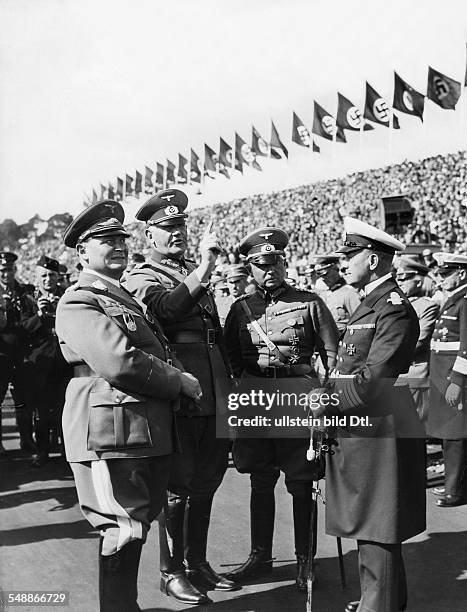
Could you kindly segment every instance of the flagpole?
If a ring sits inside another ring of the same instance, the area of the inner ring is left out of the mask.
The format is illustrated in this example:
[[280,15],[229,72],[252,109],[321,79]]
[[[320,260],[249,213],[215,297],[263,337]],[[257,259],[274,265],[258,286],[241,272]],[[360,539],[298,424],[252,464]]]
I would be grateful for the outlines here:
[[392,108],[390,109],[389,126],[389,133],[388,144],[389,164],[393,163],[392,162],[392,153],[393,135],[394,113]]

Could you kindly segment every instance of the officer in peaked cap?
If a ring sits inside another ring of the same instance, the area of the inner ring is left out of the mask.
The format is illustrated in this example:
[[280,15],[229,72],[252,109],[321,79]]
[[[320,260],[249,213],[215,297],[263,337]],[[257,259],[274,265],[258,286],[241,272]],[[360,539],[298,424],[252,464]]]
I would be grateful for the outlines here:
[[[347,612],[373,610],[391,612],[405,609],[407,601],[405,574],[401,551],[401,542],[425,530],[425,470],[423,434],[408,386],[393,386],[399,375],[408,372],[419,334],[418,318],[412,306],[392,277],[391,269],[394,253],[405,248],[400,241],[383,231],[357,219],[346,217],[344,221],[344,243],[337,251],[346,255],[348,266],[344,275],[346,280],[360,291],[362,302],[350,317],[345,331],[340,337],[337,364],[330,391],[339,394],[339,405],[332,407],[321,405],[312,406],[313,414],[367,415],[375,428],[386,433],[384,438],[368,434],[368,428],[350,427],[335,430],[338,444],[333,455],[326,455],[326,530],[329,535],[357,539],[361,587],[361,600],[347,604]],[[420,439],[408,439],[412,436],[420,435]],[[399,431],[404,437],[396,437]]]
[[177,449],[173,414],[182,396],[198,401],[201,396],[200,386],[195,378],[176,367],[167,341],[157,321],[146,315],[133,298],[120,286],[119,279],[127,264],[126,232],[123,227],[124,213],[120,203],[105,201],[91,206],[74,220],[65,233],[66,245],[75,246],[83,268],[76,284],[64,293],[57,308],[56,327],[64,357],[73,367],[73,376],[68,387],[63,415],[63,427],[66,455],[73,471],[81,509],[88,521],[101,532],[99,559],[99,595],[101,612],[137,612],[137,578],[141,550],[152,521],[162,510],[173,452]]
[[34,408],[35,412],[34,424],[37,448],[32,460],[33,467],[40,467],[46,463],[49,455],[49,444],[51,427],[55,426],[55,431],[60,431],[60,420],[66,386],[69,378],[69,369],[63,359],[55,332],[55,319],[57,304],[63,292],[58,285],[59,261],[42,254],[36,262],[36,287],[34,293],[34,315],[27,324],[28,340],[24,366],[27,372],[28,384],[26,388],[27,404]]
[[[337,345],[337,329],[331,314],[323,302],[316,294],[290,286],[286,281],[285,249],[288,243],[288,235],[279,228],[265,227],[252,232],[240,242],[239,251],[249,263],[256,286],[254,293],[241,295],[233,304],[227,317],[225,328],[226,344],[235,377],[256,379],[256,385],[266,378],[289,378],[297,384],[305,384],[307,391],[313,386],[313,378],[317,378],[313,363],[315,350],[319,352],[327,373],[334,368]],[[311,486],[317,470],[315,463],[306,461],[306,451],[309,440],[296,438],[290,439],[265,438],[255,439],[239,438],[234,441],[233,452],[236,467],[242,473],[249,473],[251,484],[250,515],[251,537],[251,554],[244,564],[228,573],[228,577],[240,583],[254,576],[271,572],[275,503],[274,490],[281,471],[285,472],[285,482],[293,500],[294,536],[297,564],[296,584],[299,590],[306,591],[311,513]]]
[[124,210],[121,204],[112,200],[103,200],[87,208],[74,219],[65,232],[64,237],[64,242],[66,246],[73,248],[79,243],[84,243],[88,238],[109,235],[119,235],[128,237],[129,235],[123,227],[123,223],[125,215]]
[[[16,280],[16,264],[18,256],[10,251],[1,251],[0,256],[0,407],[10,383],[12,383],[12,393],[15,404],[17,425],[20,436],[20,443],[21,449],[32,453],[35,449],[35,444],[32,436],[33,430],[32,407],[26,403],[25,393],[28,383],[24,366],[24,358],[28,343],[27,323],[34,314],[34,300],[28,293],[28,288]],[[1,412],[0,415],[0,454],[3,449],[1,442]]]
[[413,356],[413,361],[407,374],[400,376],[406,378],[413,395],[415,406],[421,420],[425,423],[428,411],[429,370],[430,354],[430,344],[439,310],[439,305],[433,300],[423,295],[424,283],[430,269],[417,259],[410,257],[400,257],[396,273],[396,280],[402,290],[408,298],[418,317],[420,329],[420,333]]
[[[360,298],[356,289],[347,284],[339,272],[340,255],[335,254],[315,256],[312,261],[314,265],[314,271],[318,278],[325,288],[319,291],[319,295],[323,299],[330,310],[336,322],[339,332],[344,332],[350,316],[360,303]],[[318,290],[318,283],[315,288]]]
[[443,450],[445,465],[445,487],[433,491],[440,495],[437,504],[442,507],[459,506],[467,501],[467,255],[452,253],[434,253],[438,266],[438,275],[442,278],[441,287],[447,296],[447,300],[442,304],[440,315],[436,322],[431,347],[430,374],[430,406],[428,416],[428,434],[443,440]]
[[216,413],[221,408],[229,376],[221,326],[214,298],[208,286],[222,248],[209,223],[200,245],[201,260],[199,265],[185,258],[187,247],[186,207],[188,202],[187,196],[178,189],[167,189],[152,196],[137,212],[136,218],[147,223],[145,233],[151,249],[146,263],[135,266],[125,277],[123,283],[144,309],[159,320],[185,369],[199,379],[203,392],[199,412],[194,414],[185,402],[175,417],[183,452],[174,457],[169,481],[167,505],[160,521],[161,591],[181,602],[195,605],[209,602],[209,598],[193,585],[201,583],[218,590],[232,590],[236,585],[214,571],[206,558],[206,551],[213,498],[224,476],[228,461],[228,440],[216,437]]
[[248,283],[249,272],[247,268],[242,264],[233,264],[227,269],[226,276],[226,280],[229,288],[229,292],[232,297],[236,298],[244,294]]

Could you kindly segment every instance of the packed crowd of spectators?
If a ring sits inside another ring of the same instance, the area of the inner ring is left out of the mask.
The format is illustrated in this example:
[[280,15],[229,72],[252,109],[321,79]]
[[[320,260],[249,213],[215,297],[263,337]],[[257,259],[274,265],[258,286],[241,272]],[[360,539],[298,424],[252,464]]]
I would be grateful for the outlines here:
[[[267,194],[256,195],[205,208],[195,209],[190,214],[189,232],[190,253],[194,256],[206,224],[212,219],[230,258],[234,259],[235,249],[240,239],[254,228],[268,225],[279,226],[289,233],[289,265],[301,274],[310,262],[310,255],[332,251],[341,237],[343,216],[352,215],[369,222],[379,222],[379,204],[382,196],[403,194],[407,196],[415,210],[413,222],[400,237],[405,242],[424,241],[424,234],[430,233],[436,235],[444,250],[467,252],[467,151],[452,154],[439,155],[419,161],[405,161],[396,165],[354,173],[344,177],[315,183]],[[35,261],[42,252],[56,258],[73,272],[75,262],[74,253],[64,247],[61,236],[39,243],[32,237],[19,248],[18,277],[25,282],[32,282]],[[143,223],[133,223],[128,226],[132,237],[129,241],[130,252],[146,253]]]

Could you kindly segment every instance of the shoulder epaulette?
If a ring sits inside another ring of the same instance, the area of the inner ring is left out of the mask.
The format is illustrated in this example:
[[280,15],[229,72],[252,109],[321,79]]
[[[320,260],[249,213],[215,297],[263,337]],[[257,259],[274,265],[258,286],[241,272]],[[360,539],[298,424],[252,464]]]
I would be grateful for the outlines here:
[[252,294],[244,294],[240,296],[239,296],[236,298],[235,298],[233,303],[236,303],[246,299],[250,297],[251,297]]

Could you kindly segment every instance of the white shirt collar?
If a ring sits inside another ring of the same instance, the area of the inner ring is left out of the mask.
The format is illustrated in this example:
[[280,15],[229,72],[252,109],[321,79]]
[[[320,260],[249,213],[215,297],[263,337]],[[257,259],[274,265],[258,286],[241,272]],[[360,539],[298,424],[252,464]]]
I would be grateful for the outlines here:
[[392,278],[392,274],[391,273],[387,273],[387,274],[369,283],[361,290],[360,289],[360,294],[362,297],[366,297],[375,289],[386,281]]
[[103,279],[117,287],[120,288],[120,284],[119,280],[114,279],[108,276],[91,269],[83,268],[83,272],[89,273],[97,276]]

